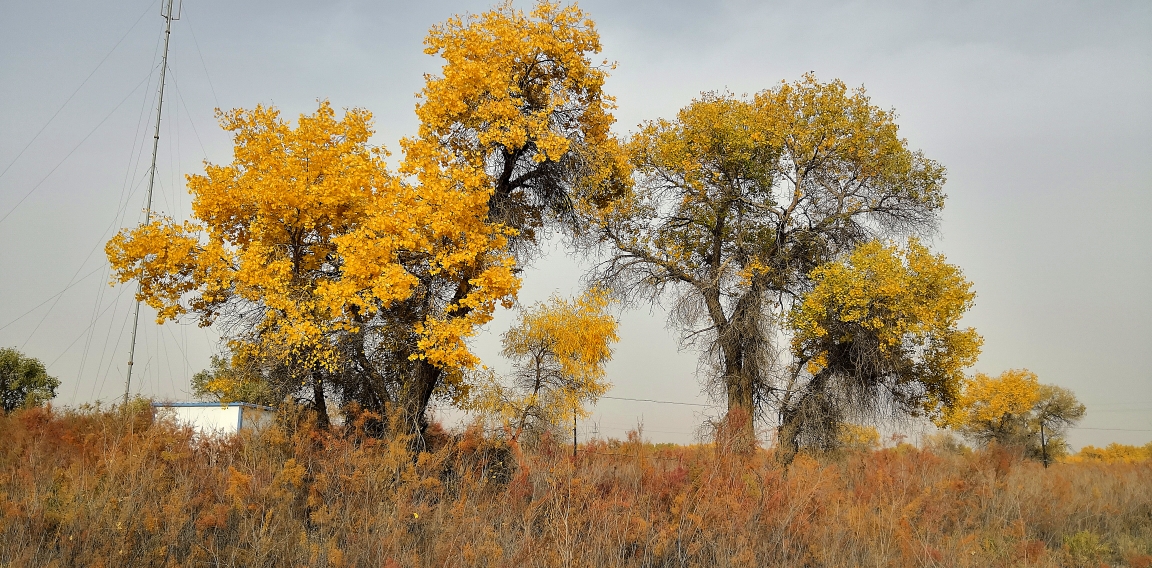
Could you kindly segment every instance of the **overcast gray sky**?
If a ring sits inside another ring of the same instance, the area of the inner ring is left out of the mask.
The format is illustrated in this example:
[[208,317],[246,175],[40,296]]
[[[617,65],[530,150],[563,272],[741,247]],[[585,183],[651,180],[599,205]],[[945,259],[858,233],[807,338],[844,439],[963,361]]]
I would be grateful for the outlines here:
[[[944,221],[934,244],[976,284],[977,304],[966,318],[986,339],[977,370],[992,374],[1011,368],[1031,368],[1045,382],[1072,388],[1088,407],[1088,416],[1070,436],[1072,444],[1144,443],[1152,437],[1152,142],[1152,2],[588,2],[580,4],[599,25],[606,57],[620,64],[605,87],[619,102],[617,131],[626,133],[642,120],[671,116],[701,91],[755,92],[810,71],[867,88],[875,104],[896,110],[904,137],[950,170]],[[163,25],[158,0],[44,3],[0,0],[0,295],[0,346],[14,346],[44,361],[62,382],[57,403],[70,405],[119,397],[126,365],[131,286],[109,287],[102,246],[116,229],[140,221]],[[230,159],[230,140],[214,123],[213,109],[275,104],[289,117],[314,110],[318,98],[375,112],[378,142],[396,151],[398,138],[415,133],[414,95],[441,61],[421,53],[427,28],[454,14],[485,11],[489,2],[235,2],[187,0],[173,29],[155,208],[181,218],[189,211],[182,175]],[[621,340],[609,369],[613,396],[708,404],[696,379],[696,354],[679,352],[661,311],[644,308],[623,313]],[[217,336],[191,325],[156,326],[144,311],[133,391],[154,397],[187,398],[189,375],[206,366]],[[697,424],[715,409],[604,399],[582,431],[618,436],[641,421],[652,440],[688,442]],[[582,266],[559,246],[526,274],[522,302],[579,292]],[[512,319],[505,313],[476,340],[476,350],[498,368],[498,337]]]

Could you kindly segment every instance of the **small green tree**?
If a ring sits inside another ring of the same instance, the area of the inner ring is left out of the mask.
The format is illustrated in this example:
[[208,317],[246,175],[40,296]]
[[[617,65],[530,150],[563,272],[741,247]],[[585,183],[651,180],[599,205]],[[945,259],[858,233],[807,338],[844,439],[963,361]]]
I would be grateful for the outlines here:
[[275,389],[278,382],[267,379],[268,374],[288,375],[287,371],[267,362],[234,351],[228,355],[212,355],[210,367],[192,376],[191,385],[194,395],[200,399],[224,403],[231,402],[244,402],[268,406],[275,406],[284,399],[287,394],[286,389]]
[[55,397],[57,388],[60,383],[59,379],[48,375],[44,364],[36,358],[27,357],[14,348],[0,348],[0,396],[2,396],[4,412],[10,412],[18,408],[40,406]]

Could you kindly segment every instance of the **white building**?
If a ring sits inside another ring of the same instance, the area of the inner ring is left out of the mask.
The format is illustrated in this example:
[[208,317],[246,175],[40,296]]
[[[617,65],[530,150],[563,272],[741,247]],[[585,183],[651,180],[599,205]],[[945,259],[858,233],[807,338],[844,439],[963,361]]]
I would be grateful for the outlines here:
[[224,435],[236,433],[243,429],[258,429],[272,422],[275,414],[274,408],[239,402],[227,403],[201,402],[153,402],[156,419],[171,419],[183,426],[190,426],[200,434],[207,435]]

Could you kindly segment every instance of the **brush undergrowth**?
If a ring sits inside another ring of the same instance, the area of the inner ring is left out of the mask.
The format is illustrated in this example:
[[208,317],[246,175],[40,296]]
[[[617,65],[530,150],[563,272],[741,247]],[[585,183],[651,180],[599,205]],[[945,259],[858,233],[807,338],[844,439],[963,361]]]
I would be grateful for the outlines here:
[[799,456],[788,470],[782,470],[769,450],[731,451],[721,432],[715,444],[653,447],[634,433],[626,440],[587,442],[573,461],[570,447],[545,437],[531,448],[511,447],[475,428],[452,434],[433,428],[424,452],[412,453],[412,439],[373,439],[354,423],[341,432],[318,431],[302,414],[288,412],[264,431],[221,438],[198,438],[188,429],[153,420],[146,407],[131,411],[31,409],[0,417],[0,566],[384,566],[389,568],[427,566],[1043,566],[1152,565],[1152,462],[1059,464],[1046,470],[1007,451],[948,452],[908,446],[827,456]]

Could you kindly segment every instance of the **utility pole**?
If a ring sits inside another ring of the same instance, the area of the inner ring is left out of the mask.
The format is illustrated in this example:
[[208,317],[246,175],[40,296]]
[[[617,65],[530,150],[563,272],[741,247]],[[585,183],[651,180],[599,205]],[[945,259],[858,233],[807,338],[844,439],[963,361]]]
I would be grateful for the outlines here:
[[[179,12],[173,15],[173,5],[175,0],[163,0],[162,15],[166,20],[165,37],[157,108],[154,133],[154,141],[148,190],[146,204],[146,214],[143,224],[150,224],[152,200],[157,166],[157,159],[166,75],[167,63],[172,21],[179,18]],[[132,375],[140,309],[139,295],[142,289],[142,283],[138,281],[133,320],[128,366],[125,383],[124,401],[125,409],[129,400],[131,379]]]

